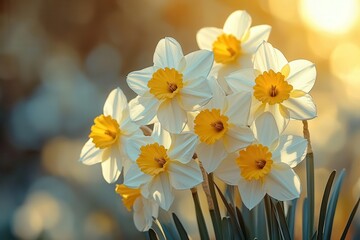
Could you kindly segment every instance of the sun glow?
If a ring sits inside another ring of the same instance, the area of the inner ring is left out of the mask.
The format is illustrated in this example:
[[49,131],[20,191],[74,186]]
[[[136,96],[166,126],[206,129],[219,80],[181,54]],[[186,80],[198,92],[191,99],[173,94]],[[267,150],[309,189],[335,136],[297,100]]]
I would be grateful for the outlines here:
[[300,2],[301,10],[301,15],[303,19],[308,26],[317,30],[320,30],[331,33],[339,34],[348,32],[353,26],[356,21],[357,17],[358,9],[358,2],[355,0],[316,0],[318,1],[310,0],[303,0]]

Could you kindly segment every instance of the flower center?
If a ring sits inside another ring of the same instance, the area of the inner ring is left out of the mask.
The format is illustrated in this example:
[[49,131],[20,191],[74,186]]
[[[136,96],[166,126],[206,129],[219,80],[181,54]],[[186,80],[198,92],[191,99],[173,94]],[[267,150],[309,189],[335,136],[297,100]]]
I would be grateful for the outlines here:
[[97,148],[99,148],[103,149],[111,146],[117,142],[121,133],[119,125],[117,121],[115,120],[110,116],[99,115],[99,116],[94,119],[94,124],[91,128],[91,132],[88,137],[93,139],[93,142]]
[[183,75],[173,68],[165,68],[163,69],[159,69],[154,73],[153,74],[151,79],[148,83],[147,85],[150,89],[150,93],[160,100],[172,98],[182,89],[183,85]]
[[254,93],[255,98],[256,98],[263,103],[267,103],[271,105],[278,104],[276,103],[281,103],[286,100],[290,97],[290,93],[293,89],[293,86],[288,83],[285,79],[285,76],[279,72],[275,73],[272,69],[268,72],[265,71],[262,75],[261,73],[255,80]]
[[249,145],[246,149],[239,151],[240,155],[236,160],[236,162],[239,167],[241,171],[241,175],[247,180],[249,181],[254,179],[262,181],[265,176],[270,172],[273,161],[272,159],[272,154],[267,147],[260,144]]
[[141,194],[140,189],[133,189],[128,187],[123,184],[119,185],[120,184],[117,184],[115,190],[122,198],[122,200],[125,206],[128,210],[129,211],[131,211],[133,205],[136,199],[141,196]]
[[230,34],[221,34],[213,44],[213,49],[215,62],[225,64],[231,63],[236,61],[241,54],[241,41],[239,40],[234,36]]
[[228,117],[220,114],[220,109],[207,109],[200,112],[196,117],[194,121],[195,124],[194,129],[195,133],[199,136],[201,142],[209,144],[213,144],[218,140],[222,138],[228,129]]
[[141,147],[140,150],[140,154],[137,160],[136,161],[141,171],[147,174],[154,176],[158,175],[160,173],[165,171],[167,166],[167,162],[171,159],[167,156],[167,150],[164,146],[160,145],[157,143],[152,143],[154,144],[149,144]]

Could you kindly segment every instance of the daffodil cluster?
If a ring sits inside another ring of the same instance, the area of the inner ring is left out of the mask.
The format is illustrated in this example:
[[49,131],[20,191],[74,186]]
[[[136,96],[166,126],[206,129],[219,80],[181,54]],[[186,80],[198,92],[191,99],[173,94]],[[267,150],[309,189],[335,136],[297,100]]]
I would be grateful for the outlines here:
[[[267,42],[271,29],[269,25],[251,26],[251,18],[246,11],[235,11],[227,19],[222,29],[213,27],[203,28],[198,32],[196,37],[200,50],[184,55],[181,46],[175,39],[168,37],[160,40],[155,49],[152,66],[129,73],[126,80],[129,86],[138,96],[128,103],[124,94],[119,87],[112,91],[105,103],[103,114],[95,118],[88,141],[82,149],[80,161],[88,165],[100,163],[104,179],[109,183],[115,183],[122,173],[124,181],[116,187],[116,192],[120,194],[126,207],[134,210],[134,219],[136,227],[141,231],[147,231],[151,226],[153,217],[157,219],[158,207],[168,211],[174,200],[174,191],[194,188],[204,181],[203,173],[212,174],[227,184],[238,187],[243,204],[250,209],[257,205],[267,194],[280,201],[290,200],[299,197],[301,189],[299,178],[292,169],[305,158],[308,143],[303,137],[283,134],[290,120],[306,120],[316,117],[316,109],[309,92],[315,83],[316,73],[314,64],[306,60],[296,60],[289,63],[282,53]],[[145,136],[140,129],[150,125],[152,133]]]

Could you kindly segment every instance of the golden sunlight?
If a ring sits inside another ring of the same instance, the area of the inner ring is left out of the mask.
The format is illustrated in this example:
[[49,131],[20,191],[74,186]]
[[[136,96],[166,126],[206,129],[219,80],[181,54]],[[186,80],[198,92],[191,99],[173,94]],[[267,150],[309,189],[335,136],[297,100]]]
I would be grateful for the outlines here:
[[355,22],[356,22],[359,4],[358,4],[357,0],[319,0],[315,1],[311,0],[300,0],[300,13],[305,23],[310,27],[314,29],[336,34],[346,33],[352,28]]

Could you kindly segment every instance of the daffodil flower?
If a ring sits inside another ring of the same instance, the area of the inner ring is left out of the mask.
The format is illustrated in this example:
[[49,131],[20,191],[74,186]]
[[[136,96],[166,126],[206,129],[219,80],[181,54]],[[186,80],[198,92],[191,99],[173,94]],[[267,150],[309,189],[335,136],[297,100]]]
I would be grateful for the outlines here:
[[125,175],[124,184],[129,187],[139,188],[141,185],[142,193],[145,197],[154,199],[162,209],[168,210],[174,199],[174,189],[179,190],[189,189],[199,184],[203,181],[202,174],[196,161],[192,158],[194,154],[197,141],[195,135],[189,132],[178,134],[170,134],[161,128],[159,124],[155,124],[152,138],[148,138],[149,143],[138,148],[138,154],[137,158],[133,158],[134,164],[129,169]]
[[157,119],[167,131],[174,133],[180,133],[183,129],[187,121],[187,111],[194,111],[208,102],[211,98],[211,92],[208,84],[207,77],[211,69],[213,61],[213,56],[212,52],[204,50],[196,51],[184,56],[180,45],[175,39],[167,37],[159,41],[154,54],[154,66],[130,73],[127,78],[127,82],[130,88],[139,95],[129,103],[130,109],[130,115],[133,120],[140,125],[144,125],[152,123]]
[[133,220],[137,229],[143,232],[147,231],[152,227],[153,218],[158,218],[158,210],[159,206],[155,202],[154,200],[145,198],[141,193],[141,190],[138,188],[130,188],[122,184],[120,185],[116,185],[115,191],[120,195],[125,206],[129,211],[133,211]]
[[229,15],[222,29],[214,27],[206,27],[199,30],[196,37],[199,48],[213,51],[215,62],[211,74],[217,77],[220,85],[226,93],[230,93],[228,87],[223,77],[233,71],[252,66],[252,58],[258,47],[264,40],[267,41],[270,34],[271,28],[269,25],[261,25],[250,27],[252,22],[251,16],[245,11],[238,10]]
[[256,141],[244,149],[227,157],[214,173],[219,178],[229,185],[237,185],[244,205],[249,209],[255,207],[263,198],[267,194],[276,199],[282,201],[291,200],[299,197],[301,189],[299,177],[292,169],[305,158],[307,147],[307,141],[303,138],[298,136],[288,135],[279,136],[279,132],[274,117],[268,112],[261,114],[255,121],[254,133]]
[[125,147],[131,143],[128,141],[142,135],[141,131],[137,125],[130,120],[128,106],[126,97],[120,88],[116,88],[110,93],[104,105],[103,113],[94,119],[94,124],[91,128],[91,132],[89,135],[89,139],[81,150],[80,160],[83,164],[90,165],[101,163],[103,177],[108,183],[112,183],[116,181],[120,175],[121,171],[128,158]]
[[253,134],[250,128],[246,125],[248,118],[251,100],[251,94],[244,92],[226,96],[225,93],[217,83],[215,79],[212,82],[213,98],[196,116],[194,120],[194,132],[198,137],[199,143],[196,149],[197,156],[202,163],[205,170],[209,173],[213,172],[219,165],[223,159],[227,157],[228,154],[238,150],[250,144],[253,140]]
[[249,120],[249,124],[257,117],[264,112],[271,112],[275,118],[279,131],[282,132],[286,127],[290,119],[307,120],[316,117],[316,107],[311,97],[308,93],[312,88],[315,82],[316,76],[316,70],[314,64],[306,60],[297,60],[288,62],[282,53],[277,49],[272,47],[271,43],[263,42],[259,47],[255,55],[253,68],[243,69],[232,73],[227,76],[226,80],[233,92],[242,91],[247,91],[252,93],[252,106]]

